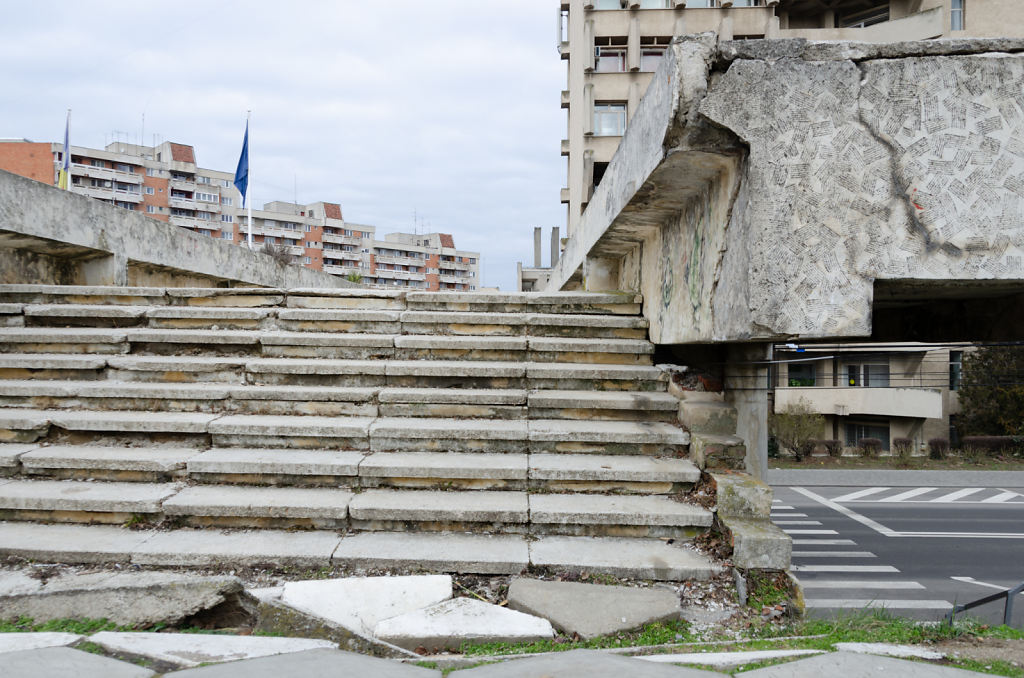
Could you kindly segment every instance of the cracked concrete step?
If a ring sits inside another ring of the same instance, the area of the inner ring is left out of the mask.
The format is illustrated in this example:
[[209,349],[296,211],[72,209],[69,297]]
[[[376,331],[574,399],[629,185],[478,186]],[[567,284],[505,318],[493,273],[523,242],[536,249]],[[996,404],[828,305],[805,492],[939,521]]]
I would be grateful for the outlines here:
[[171,382],[190,382],[243,383],[244,378],[243,372],[248,359],[241,357],[180,356],[132,356],[112,356],[106,360],[108,368],[105,375],[110,379],[124,381]]
[[96,412],[63,410],[35,410],[24,408],[0,409],[0,442],[32,442],[47,434],[51,426],[73,433],[120,434],[175,434],[186,437],[196,434],[206,434],[207,424],[218,415],[198,413],[113,411]]
[[648,324],[646,319],[639,316],[616,315],[572,314],[547,314],[531,313],[526,315],[527,333],[532,336],[590,337],[595,338],[646,339]]
[[[417,571],[495,574],[518,574],[529,566],[529,548],[523,536],[482,534],[410,532],[405,533],[387,532],[363,532],[348,535],[343,538],[331,558],[332,564],[364,569],[399,568],[412,568]],[[2,541],[3,531],[0,525],[0,545]]]
[[127,330],[100,328],[48,328],[26,327],[0,327],[0,352],[9,353],[37,353],[118,354],[127,353],[130,347],[127,341]]
[[531,418],[546,419],[633,420],[675,422],[679,402],[672,394],[661,392],[593,391],[541,390],[531,392],[528,398],[529,414]]
[[284,302],[284,290],[271,288],[167,288],[166,292],[170,305],[200,306],[207,307],[269,307],[278,306]]
[[594,454],[626,454],[680,457],[685,456],[690,439],[689,434],[677,427],[665,422],[576,420],[571,419],[529,420],[529,447],[531,452],[579,453]]
[[27,475],[44,476],[66,479],[87,479],[117,481],[127,481],[164,482],[185,477],[186,461],[200,453],[200,449],[188,448],[117,447],[69,445],[55,445],[36,448],[19,456],[22,472]]
[[700,479],[701,471],[688,459],[618,455],[530,454],[528,474],[531,487],[566,492],[606,492],[611,491],[648,494],[665,494],[687,490]]
[[231,386],[228,406],[232,412],[251,414],[282,415],[354,416],[377,416],[378,409],[374,399],[378,389],[373,387],[329,386],[300,386],[257,385],[253,386]]
[[0,353],[0,379],[11,379],[36,380],[40,382],[67,379],[95,379],[102,378],[107,361],[102,357],[83,356],[64,354]]
[[526,377],[530,388],[560,390],[587,390],[610,391],[618,390],[637,391],[666,391],[668,384],[668,376],[664,371],[654,366],[568,363],[544,363],[534,362],[526,365]]
[[333,488],[261,487],[197,485],[183,489],[164,501],[162,506],[164,514],[175,518],[185,524],[199,526],[212,526],[276,528],[311,527],[321,529],[343,528],[347,526],[348,505],[354,495],[350,491]]
[[446,360],[395,360],[386,362],[387,386],[397,387],[480,388],[486,389],[491,388],[523,388],[526,369],[524,362],[505,362]]
[[454,336],[410,335],[395,336],[395,358],[405,360],[471,360],[494,361],[513,361],[526,359],[527,341],[525,337],[483,336]]
[[275,416],[271,415],[231,415],[218,418],[210,422],[208,428],[215,446],[222,447],[286,447],[312,449],[326,448],[335,449],[368,450],[370,426],[376,421],[370,417]]
[[151,309],[145,306],[119,306],[88,304],[29,304],[24,306],[23,313],[26,325],[34,327],[46,326],[55,327],[67,326],[86,327],[127,327],[145,324],[145,316]]
[[527,454],[462,453],[455,455],[444,452],[379,452],[368,455],[359,465],[359,482],[362,487],[439,488],[450,488],[480,490],[493,489],[524,490],[527,486]]
[[702,433],[718,435],[735,435],[737,425],[737,411],[733,406],[723,402],[700,400],[695,400],[688,397],[680,401],[679,414],[679,420],[681,424],[693,433]]
[[122,524],[132,519],[133,514],[152,515],[161,512],[161,503],[176,492],[179,486],[173,483],[91,482],[63,480],[12,480],[0,483],[0,517],[6,520],[41,520],[57,522],[80,522]]
[[66,285],[6,284],[0,286],[0,302],[10,302],[30,304],[79,304],[102,305],[137,305],[152,306],[169,304],[170,300],[164,288],[149,287],[84,286]]
[[259,340],[262,354],[267,356],[282,357],[312,357],[335,358],[355,360],[394,358],[395,352],[394,346],[395,336],[388,334],[346,333],[274,331],[260,333]]
[[346,309],[385,310],[406,310],[405,291],[375,290],[356,288],[344,289],[297,288],[289,290],[286,303],[288,308],[309,309]]
[[335,332],[384,334],[399,334],[401,330],[400,316],[403,312],[394,310],[303,309],[282,308],[277,311],[278,324],[284,329],[290,331]]
[[579,536],[614,536],[690,538],[705,531],[712,525],[714,515],[710,511],[663,496],[584,494],[531,494],[529,498],[531,531],[535,534],[569,534]]
[[8,477],[17,474],[21,469],[21,465],[19,460],[22,455],[28,452],[40,448],[35,444],[22,444],[0,443],[0,478]]
[[323,358],[319,359],[299,358],[264,358],[246,361],[245,368],[250,383],[289,386],[317,386],[362,387],[383,386],[385,382],[385,367],[391,361],[379,360],[346,360]]
[[525,334],[526,314],[518,313],[447,312],[443,311],[406,311],[401,314],[401,333],[409,335],[443,335],[500,336],[519,336]]
[[350,523],[353,528],[367,530],[400,530],[410,528],[427,531],[470,531],[484,529],[490,532],[526,532],[529,519],[528,499],[526,492],[500,491],[445,491],[370,489],[355,495],[349,505]]
[[624,578],[660,580],[665,581],[708,580],[724,570],[722,566],[716,564],[708,557],[679,542],[667,543],[659,539],[603,537],[544,536],[530,543],[530,563],[536,568],[556,572],[569,572],[573,573],[598,572]]
[[379,417],[369,426],[370,450],[381,452],[427,451],[442,452],[470,452],[523,453],[527,451],[528,431],[527,422],[523,420],[482,420],[446,418],[429,418]]
[[325,485],[338,486],[355,484],[360,464],[366,456],[362,452],[327,450],[293,450],[250,448],[213,448],[194,455],[188,459],[186,468],[189,477],[197,481],[207,483],[235,483],[257,485]]
[[692,433],[690,447],[691,457],[696,465],[702,469],[708,467],[742,470],[745,466],[746,449],[743,439],[733,435],[720,435],[701,433]]
[[259,328],[269,318],[273,318],[276,310],[268,308],[242,308],[220,307],[167,306],[148,310],[145,315],[149,326],[153,328],[172,329],[211,329],[250,330]]
[[529,337],[529,356],[533,362],[543,362],[623,364],[651,365],[654,346],[649,341],[636,339],[610,339],[543,337]]
[[382,388],[378,394],[380,417],[415,417],[509,419],[526,419],[527,390],[521,389],[417,388]]
[[573,292],[539,293],[492,293],[410,292],[405,296],[409,310],[437,311],[519,312],[532,311],[536,313],[580,313],[638,315],[641,311],[642,296],[629,293],[595,293]]
[[190,354],[209,355],[248,355],[257,351],[260,333],[246,330],[182,329],[162,329],[144,328],[126,330],[127,336],[133,355],[176,355],[186,351]]

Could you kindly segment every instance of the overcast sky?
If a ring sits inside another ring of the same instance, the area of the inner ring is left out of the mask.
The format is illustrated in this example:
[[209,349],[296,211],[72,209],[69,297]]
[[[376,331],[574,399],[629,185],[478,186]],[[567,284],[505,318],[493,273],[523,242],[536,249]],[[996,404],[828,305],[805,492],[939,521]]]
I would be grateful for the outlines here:
[[556,4],[549,0],[377,0],[206,2],[6,1],[0,29],[0,137],[61,141],[66,108],[72,108],[71,144],[99,148],[113,140],[193,144],[200,167],[233,171],[238,158],[248,108],[253,110],[250,191],[256,205],[273,200],[340,202],[346,221],[376,225],[378,234],[412,230],[414,210],[423,230],[453,233],[458,248],[482,252],[484,285],[514,290],[516,260],[532,264],[532,227],[544,226],[545,266],[549,227],[565,225],[559,190],[565,181],[565,162],[559,155],[559,141],[565,134],[565,114],[559,107],[559,91],[565,87],[565,67],[556,54]]

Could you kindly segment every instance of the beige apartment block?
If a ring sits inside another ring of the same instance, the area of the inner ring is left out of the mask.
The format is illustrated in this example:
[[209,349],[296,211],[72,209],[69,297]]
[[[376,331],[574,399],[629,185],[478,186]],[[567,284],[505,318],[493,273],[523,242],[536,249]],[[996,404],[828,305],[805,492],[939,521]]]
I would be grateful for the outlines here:
[[558,27],[559,54],[567,63],[567,88],[561,92],[561,107],[567,110],[567,137],[561,141],[561,154],[567,158],[567,183],[561,190],[561,201],[567,208],[567,236],[575,234],[580,218],[603,175],[667,45],[672,36],[714,31],[723,39],[791,38],[885,42],[942,38],[1024,36],[1024,8],[1020,0],[570,0],[559,4]]
[[[392,233],[378,241],[376,227],[345,221],[340,204],[320,201],[308,204],[274,200],[252,210],[251,240],[256,248],[268,243],[285,247],[298,265],[344,277],[359,276],[363,284],[373,288],[472,291],[480,289],[480,253],[456,249],[452,235],[440,233],[422,234]],[[251,233],[240,193],[233,185],[234,172],[198,167],[194,147],[169,141],[152,147],[116,142],[99,149],[71,146],[71,191],[204,235],[242,245],[247,245]],[[55,186],[63,152],[62,143],[33,143],[24,139],[0,140],[0,168]]]
[[809,346],[799,352],[783,348],[775,353],[775,359],[779,362],[774,381],[774,411],[783,412],[802,401],[810,405],[812,411],[824,415],[825,424],[819,438],[840,440],[847,448],[854,448],[861,438],[880,438],[884,450],[890,450],[894,438],[905,437],[913,440],[917,449],[923,449],[930,438],[943,437],[957,444],[956,417],[959,412],[958,393],[963,355],[971,347],[907,343],[893,345],[863,344],[821,345]]

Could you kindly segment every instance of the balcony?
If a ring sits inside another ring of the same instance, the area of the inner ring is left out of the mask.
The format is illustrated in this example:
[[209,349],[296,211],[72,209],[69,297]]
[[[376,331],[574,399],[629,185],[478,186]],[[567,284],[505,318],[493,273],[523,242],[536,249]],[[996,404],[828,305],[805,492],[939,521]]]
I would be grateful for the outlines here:
[[78,163],[73,163],[71,167],[71,172],[72,176],[83,176],[96,179],[115,181],[132,184],[141,184],[144,179],[144,175],[107,168],[95,167],[90,165]]
[[359,237],[353,236],[348,236],[337,234],[333,234],[324,232],[322,236],[323,242],[327,242],[352,245],[357,246],[361,246],[363,240]]
[[186,190],[184,191],[192,192],[196,190],[196,184],[194,180],[186,180],[171,178],[169,181],[170,188],[173,189]]
[[438,269],[450,269],[462,271],[468,271],[471,265],[465,261],[461,262],[451,261],[440,261],[438,265]]
[[115,194],[112,188],[95,187],[79,185],[73,185],[71,189],[73,193],[83,195],[97,199],[106,200],[113,200]]
[[379,264],[389,264],[408,265],[422,267],[426,265],[426,258],[419,258],[402,256],[382,255],[375,255],[375,261]]
[[171,215],[168,221],[173,225],[191,229],[205,229],[215,231],[220,230],[221,223],[208,220],[200,219],[193,217],[187,217]]
[[198,207],[194,200],[189,198],[171,197],[169,200],[169,205],[174,208],[195,210]]
[[357,266],[339,266],[324,264],[323,267],[323,271],[332,275],[345,276],[351,275],[353,273],[361,276],[366,272]]
[[940,37],[945,31],[942,7],[936,7],[901,18],[864,27],[846,28],[787,29],[780,31],[779,38],[803,38],[816,41],[831,41],[838,40],[877,43],[922,40]]
[[114,199],[119,201],[135,203],[137,204],[143,201],[142,195],[138,192],[119,190],[114,190],[112,193]]
[[397,271],[387,270],[376,268],[372,274],[374,276],[378,278],[384,278],[402,280],[425,280],[425,273],[414,273],[406,271]]
[[809,403],[814,411],[820,414],[844,416],[863,415],[937,419],[943,416],[941,392],[937,390],[904,388],[836,387],[786,387],[775,390],[775,407],[777,412],[797,403],[802,399]]
[[453,275],[445,274],[440,274],[439,279],[441,282],[448,283],[463,283],[468,285],[472,279],[466,276]]
[[565,187],[560,189],[560,202],[563,204],[568,204],[570,201],[570,196],[569,189]]

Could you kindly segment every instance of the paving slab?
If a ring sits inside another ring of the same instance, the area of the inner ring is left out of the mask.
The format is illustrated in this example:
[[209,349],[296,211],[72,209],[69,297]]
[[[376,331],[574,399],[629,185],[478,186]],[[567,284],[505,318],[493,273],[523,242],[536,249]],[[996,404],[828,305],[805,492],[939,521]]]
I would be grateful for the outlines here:
[[220,415],[201,413],[154,412],[118,411],[76,411],[54,410],[46,413],[53,425],[64,429],[78,431],[106,431],[151,433],[160,432],[193,433],[206,433],[208,424]]
[[444,649],[457,650],[464,644],[501,642],[510,643],[539,641],[552,638],[555,634],[550,622],[542,618],[508,609],[473,598],[455,598],[421,609],[380,621],[374,629],[374,636],[401,647],[412,650],[422,647],[432,651]]
[[571,442],[580,441],[614,443],[646,443],[684,445],[689,444],[689,434],[675,426],[661,422],[602,421],[588,420],[548,420],[538,419],[529,421],[529,440],[541,442],[555,441],[560,442]]
[[356,476],[365,454],[353,451],[240,448],[214,448],[195,455],[188,460],[187,467],[189,473],[228,474],[264,474],[310,476]]
[[76,446],[53,445],[36,449],[21,456],[21,464],[27,472],[57,469],[89,469],[167,473],[183,469],[190,458],[200,453],[199,449],[185,448],[143,448]]
[[24,354],[9,353],[0,355],[0,369],[14,369],[47,370],[57,369],[72,370],[96,370],[105,367],[108,363],[108,359],[104,357],[70,355],[66,354]]
[[620,410],[641,410],[676,411],[680,401],[670,394],[662,392],[599,391],[559,390],[542,390],[530,393],[528,403],[531,408],[609,409]]
[[[355,520],[380,521],[460,522],[489,523],[525,523],[530,519],[526,492],[500,491],[457,491],[393,490],[375,489],[361,492],[354,497],[349,506],[350,515]],[[2,497],[4,486],[0,486],[0,497]]]
[[8,617],[29,617],[38,622],[69,618],[105,618],[119,625],[143,627],[159,624],[175,624],[193,615],[221,604],[242,592],[242,584],[237,578],[226,576],[202,576],[169,572],[106,572],[89,573],[61,573],[38,584],[36,590],[26,590],[25,582],[0,580],[0,607]]
[[448,418],[430,418],[378,417],[369,428],[370,438],[410,438],[474,440],[526,440],[528,433],[527,422],[515,420],[471,420]]
[[837,651],[850,652],[862,654],[881,655],[899,658],[913,658],[935,660],[943,659],[945,655],[943,653],[920,646],[883,643],[840,642],[832,645]]
[[[440,671],[413,666],[345,651],[329,649],[315,649],[301,652],[239,661],[173,672],[165,674],[165,678],[237,678],[242,675],[248,678],[281,678],[287,676],[307,678],[340,678],[362,676],[377,678],[440,678]],[[92,678],[83,676],[77,678]]]
[[624,455],[530,454],[529,459],[529,475],[530,479],[580,481],[612,481],[694,483],[699,480],[701,473],[690,460],[677,458]]
[[688,547],[677,543],[669,544],[659,539],[600,537],[543,536],[530,543],[531,565],[575,573],[588,572],[600,572],[623,577],[675,581],[690,579],[706,580],[721,571],[721,567],[705,556]]
[[179,486],[173,483],[98,482],[46,480],[15,480],[0,485],[0,508],[24,510],[105,512],[120,513],[159,513],[162,501],[178,492]]
[[457,672],[460,678],[539,678],[625,678],[723,678],[721,673],[644,662],[640,662],[635,659],[592,650],[573,650],[491,664]]
[[742,652],[712,652],[645,655],[634,657],[639,660],[667,664],[696,664],[715,667],[725,670],[749,663],[788,658],[824,654],[824,650],[790,649],[788,650],[769,650]]
[[0,522],[0,555],[12,555],[41,562],[86,563],[128,562],[133,552],[155,535],[155,531],[131,530],[119,527],[60,524],[42,524],[23,522]]
[[357,577],[285,583],[280,599],[281,603],[365,635],[370,635],[379,621],[411,612],[451,598],[452,594],[452,578],[448,575],[424,575],[416,576]]
[[68,633],[46,632],[31,632],[27,633],[0,633],[0,653],[13,652],[50,647],[62,647],[74,644],[82,640],[84,636]]
[[976,677],[984,674],[943,666],[922,663],[901,659],[844,652],[835,652],[759,669],[743,673],[744,678],[820,678],[824,676],[841,676],[845,678],[876,678],[880,676],[899,676],[899,678],[961,678]]
[[332,562],[356,568],[411,568],[432,571],[483,574],[517,574],[529,566],[529,549],[526,541],[522,536],[483,534],[406,532],[363,532],[345,536],[332,556]]
[[236,517],[259,518],[320,518],[344,521],[347,517],[349,502],[353,496],[352,492],[335,488],[257,487],[249,486],[196,485],[184,489],[172,497],[163,502],[163,510],[166,515]]
[[84,317],[134,319],[142,317],[152,310],[144,306],[124,306],[93,304],[29,304],[24,307],[23,312],[25,316],[46,317],[67,317],[80,318]]
[[508,590],[508,608],[548,619],[559,630],[569,635],[577,634],[585,640],[637,628],[645,624],[679,619],[682,611],[679,596],[675,591],[664,588],[638,588],[622,586],[610,586],[572,582],[548,581],[524,578],[514,578]]
[[321,567],[329,565],[331,556],[341,539],[334,531],[229,530],[191,530],[159,531],[131,552],[131,562],[144,565],[202,567],[230,565],[241,566],[271,565],[275,567],[289,566],[302,567]]
[[88,640],[111,652],[141,657],[182,668],[196,667],[208,663],[228,662],[304,651],[321,648],[332,649],[337,646],[334,642],[327,640],[281,637],[136,632],[128,633],[104,631],[91,636]]
[[386,362],[379,360],[304,359],[280,358],[266,358],[246,361],[246,371],[257,373],[321,375],[384,375]]
[[377,452],[366,457],[359,466],[359,475],[363,477],[384,478],[504,479],[526,480],[527,476],[527,454],[505,453],[507,454],[424,452]]
[[210,423],[209,430],[210,434],[230,434],[276,436],[311,436],[349,438],[366,438],[373,419],[368,417],[287,416],[279,415],[231,415],[222,417]]
[[529,496],[531,523],[571,525],[626,525],[691,526],[710,527],[715,517],[711,512],[699,506],[683,503],[664,496],[580,494],[533,494]]
[[146,678],[156,675],[153,671],[133,664],[66,647],[51,647],[15,652],[5,653],[1,659],[4,678]]

